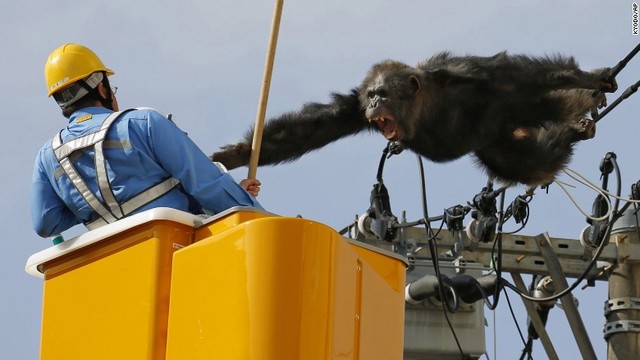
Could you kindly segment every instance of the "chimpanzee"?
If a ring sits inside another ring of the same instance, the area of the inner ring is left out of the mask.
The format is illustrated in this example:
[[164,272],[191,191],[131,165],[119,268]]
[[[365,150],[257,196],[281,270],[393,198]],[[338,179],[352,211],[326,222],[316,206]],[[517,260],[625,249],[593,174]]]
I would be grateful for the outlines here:
[[[333,93],[330,103],[307,103],[298,111],[286,113],[265,123],[258,165],[276,164],[294,160],[335,140],[367,130],[377,130],[389,140],[398,141],[407,148],[435,162],[446,162],[471,153],[489,176],[506,184],[520,183],[534,186],[549,183],[570,160],[575,142],[595,136],[595,123],[588,115],[607,104],[603,93],[616,91],[617,85],[608,68],[586,72],[581,70],[573,58],[559,55],[538,57],[500,53],[490,57],[470,56],[454,56],[445,51],[413,67],[394,60],[382,61],[371,68],[360,86],[347,94]],[[248,164],[253,133],[250,129],[242,142],[225,146],[211,158],[230,169]]]

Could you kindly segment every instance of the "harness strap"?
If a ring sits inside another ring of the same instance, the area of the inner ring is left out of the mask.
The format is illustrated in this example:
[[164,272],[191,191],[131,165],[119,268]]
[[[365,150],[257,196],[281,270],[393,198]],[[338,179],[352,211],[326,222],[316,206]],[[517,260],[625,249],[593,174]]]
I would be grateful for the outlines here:
[[[121,207],[125,217],[127,215],[151,201],[147,198],[155,199],[163,195],[181,183],[176,178],[171,177],[139,194],[127,201],[121,204]],[[85,224],[88,229],[91,230],[110,223],[103,218],[99,218],[89,223]]]
[[100,128],[99,132],[103,132],[103,136],[98,143],[94,145],[95,158],[96,180],[104,201],[111,211],[117,218],[121,218],[124,216],[123,212],[114,196],[108,176],[106,166],[106,161],[104,157],[103,143],[107,131],[115,120],[121,116],[124,112],[116,112],[118,113],[113,113],[107,117]]
[[59,155],[65,151],[58,151],[62,143],[60,132],[57,136],[53,137],[52,146],[57,159],[63,170],[82,197],[98,216],[109,223],[117,220],[117,218],[106,208],[89,188],[83,178],[79,174],[71,162],[68,156],[62,157]]

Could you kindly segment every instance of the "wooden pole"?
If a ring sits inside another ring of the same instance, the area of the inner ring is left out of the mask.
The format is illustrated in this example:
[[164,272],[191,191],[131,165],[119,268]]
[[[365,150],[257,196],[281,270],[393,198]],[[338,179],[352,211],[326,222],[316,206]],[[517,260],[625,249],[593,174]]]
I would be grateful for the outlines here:
[[260,95],[256,120],[254,130],[252,145],[252,150],[249,165],[248,179],[255,179],[257,170],[262,137],[262,133],[266,111],[270,86],[271,78],[279,29],[280,22],[283,4],[283,0],[276,0],[274,10],[266,58],[263,78]]

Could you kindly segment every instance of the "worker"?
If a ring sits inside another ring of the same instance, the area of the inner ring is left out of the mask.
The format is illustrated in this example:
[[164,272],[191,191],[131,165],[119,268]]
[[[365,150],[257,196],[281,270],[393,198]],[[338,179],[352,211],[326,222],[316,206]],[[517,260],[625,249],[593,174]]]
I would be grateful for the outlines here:
[[91,49],[77,44],[66,44],[52,51],[45,64],[45,79],[49,96],[53,96],[69,124],[44,144],[37,156],[35,164],[30,194],[30,209],[34,229],[42,238],[58,234],[81,222],[90,230],[133,214],[157,207],[168,207],[193,213],[216,213],[234,206],[262,207],[256,199],[261,185],[258,179],[245,179],[238,184],[223,168],[213,163],[184,132],[179,129],[171,120],[150,108],[128,109],[120,112],[116,95],[117,88],[110,86],[109,76],[115,75]]

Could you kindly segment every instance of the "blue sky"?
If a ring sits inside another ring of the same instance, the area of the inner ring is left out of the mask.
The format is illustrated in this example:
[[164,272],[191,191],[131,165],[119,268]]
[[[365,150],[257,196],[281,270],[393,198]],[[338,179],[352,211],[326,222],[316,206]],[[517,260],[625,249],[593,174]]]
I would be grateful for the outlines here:
[[[38,356],[42,290],[42,281],[23,272],[27,257],[52,245],[32,232],[27,201],[33,163],[39,147],[66,123],[55,103],[46,96],[43,74],[44,63],[50,51],[64,43],[75,42],[90,46],[116,74],[111,81],[118,89],[120,107],[148,106],[173,115],[175,120],[206,153],[239,139],[255,120],[274,3],[256,0],[238,1],[124,1],[94,2],[70,0],[54,2],[42,1],[4,2],[0,16],[3,50],[0,62],[5,131],[0,134],[3,169],[0,210],[4,225],[4,249],[0,255],[0,357],[8,359],[34,359]],[[558,53],[574,56],[584,70],[616,65],[639,41],[640,37],[631,35],[632,2],[570,1],[394,1],[301,0],[285,2],[271,87],[267,117],[297,109],[306,101],[328,101],[330,92],[345,92],[359,83],[371,65],[389,57],[412,65],[444,49],[459,54],[491,55],[500,51],[538,55]],[[269,211],[286,216],[301,215],[341,229],[369,207],[369,195],[385,140],[374,134],[343,139],[291,164],[257,169],[264,186],[259,199]],[[617,153],[624,190],[640,178],[636,157],[638,98],[632,96],[599,123],[596,138],[579,144],[570,167],[599,183],[598,163],[608,150]],[[487,179],[468,157],[445,164],[425,163],[430,209],[442,209],[471,200]],[[534,235],[546,231],[554,237],[577,238],[586,224],[583,216],[556,185],[548,193],[540,192],[533,201],[531,219],[523,234]],[[421,209],[418,171],[414,155],[406,152],[387,161],[384,178],[395,214],[406,211],[408,220],[420,219]],[[487,348],[491,358],[518,358],[522,347],[504,301],[494,314],[487,311]],[[602,336],[607,283],[598,283],[596,287],[577,291],[581,313],[599,358],[606,357],[606,344]],[[580,356],[561,309],[553,309],[548,327],[561,359]],[[610,102],[624,89],[638,80],[640,61],[638,57],[617,77],[621,90],[608,98]],[[595,194],[577,187],[573,192],[583,207],[589,211]],[[519,299],[510,294],[520,326],[526,327],[526,314]],[[246,176],[246,167],[231,172],[238,181]],[[545,358],[543,348],[537,343],[533,357]],[[78,226],[64,235],[70,237],[84,231]],[[509,198],[517,196],[523,189],[509,191]]]

